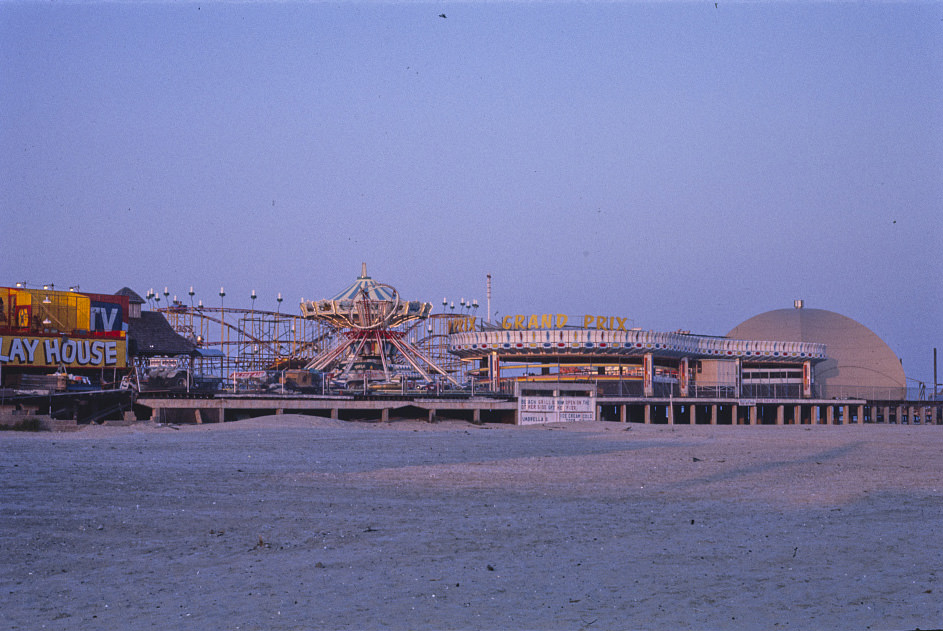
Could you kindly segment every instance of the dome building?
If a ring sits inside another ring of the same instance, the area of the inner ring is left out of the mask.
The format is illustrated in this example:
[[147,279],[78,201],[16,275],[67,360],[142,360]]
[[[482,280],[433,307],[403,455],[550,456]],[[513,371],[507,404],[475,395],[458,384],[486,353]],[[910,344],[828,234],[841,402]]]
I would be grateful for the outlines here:
[[[794,308],[774,310],[757,315],[736,326],[726,336],[730,338],[752,340],[765,340],[772,339],[795,342],[811,342],[825,344],[827,359],[817,364],[814,371],[814,388],[819,398],[860,398],[898,400],[906,398],[906,379],[900,360],[887,344],[871,330],[851,318],[826,310],[805,308],[802,301],[796,301]],[[749,379],[752,375],[746,372],[743,379]]]

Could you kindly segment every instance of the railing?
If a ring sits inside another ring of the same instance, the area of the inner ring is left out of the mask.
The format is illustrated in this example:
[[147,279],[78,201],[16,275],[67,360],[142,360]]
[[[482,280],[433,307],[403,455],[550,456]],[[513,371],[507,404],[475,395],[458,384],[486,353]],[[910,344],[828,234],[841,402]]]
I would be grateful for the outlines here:
[[892,387],[855,386],[847,385],[822,385],[814,384],[812,390],[812,398],[829,399],[861,399],[874,401],[879,400],[905,400],[912,401],[924,399],[926,395],[918,388]]
[[[917,387],[907,388],[874,387],[842,385],[825,385],[813,384],[809,397],[804,397],[802,385],[797,383],[776,384],[772,383],[741,385],[739,395],[736,387],[728,383],[713,383],[701,381],[689,385],[686,398],[756,399],[760,400],[777,399],[861,399],[871,401],[895,401],[899,400],[916,401],[926,399],[925,391]],[[643,382],[637,378],[620,380],[610,378],[602,380],[587,379],[587,383],[595,383],[599,397],[645,397]],[[656,382],[652,384],[652,398],[663,398],[670,397],[683,398],[680,386],[677,382]]]
[[650,353],[659,356],[719,359],[733,359],[740,358],[780,363],[792,363],[824,359],[826,355],[826,345],[816,343],[742,340],[685,334],[635,330],[549,329],[516,330],[493,330],[455,333],[449,336],[450,351],[462,357],[480,357],[492,351],[502,352],[508,359],[516,354],[572,355],[605,353],[609,355],[638,356]]
[[762,383],[758,384],[743,384],[741,387],[741,398],[754,399],[796,399],[803,398],[802,392],[803,388],[801,383]]
[[[682,396],[680,384],[672,381],[657,381],[652,384],[651,398],[690,398],[772,400],[779,399],[856,400],[879,401],[916,401],[925,400],[925,390],[918,388],[886,388],[840,385],[813,385],[809,396],[804,398],[801,384],[792,383],[784,384],[743,384],[738,395],[736,387],[727,383],[710,383],[702,381],[688,385],[687,396]],[[492,389],[488,380],[469,381],[462,387],[456,388],[444,380],[428,385],[412,382],[405,386],[384,386],[341,388],[325,383],[323,388],[306,390],[320,394],[397,394],[415,396],[423,396],[443,394],[466,395],[513,395],[517,378],[502,378],[497,389]],[[574,381],[595,385],[598,397],[645,398],[643,381],[637,378],[619,379],[587,379]],[[245,381],[237,383],[236,392],[281,394],[281,390],[276,386]],[[232,381],[228,380],[222,384],[227,390],[232,390]],[[298,394],[289,387],[285,389],[285,394]],[[565,379],[569,383],[575,382],[570,379]]]

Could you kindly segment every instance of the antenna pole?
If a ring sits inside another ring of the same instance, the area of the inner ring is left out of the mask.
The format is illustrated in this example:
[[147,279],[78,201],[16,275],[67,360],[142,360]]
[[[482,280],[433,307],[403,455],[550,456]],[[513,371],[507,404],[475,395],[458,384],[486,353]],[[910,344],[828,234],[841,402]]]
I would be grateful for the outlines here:
[[487,321],[490,325],[492,316],[491,307],[492,286],[491,281],[492,277],[491,274],[487,274],[487,315],[488,313]]

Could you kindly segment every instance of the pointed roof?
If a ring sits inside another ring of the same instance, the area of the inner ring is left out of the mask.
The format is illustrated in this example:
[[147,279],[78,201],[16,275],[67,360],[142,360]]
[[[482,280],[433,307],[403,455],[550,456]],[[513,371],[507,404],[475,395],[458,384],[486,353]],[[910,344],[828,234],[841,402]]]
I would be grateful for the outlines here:
[[366,291],[367,298],[371,300],[382,301],[392,301],[396,298],[393,290],[387,286],[379,284],[367,275],[366,267],[366,263],[362,263],[362,272],[355,282],[339,293],[334,296],[331,300],[358,300],[361,296],[363,291]]
[[113,295],[120,296],[128,296],[130,304],[145,304],[145,300],[138,294],[133,290],[128,287],[124,287],[117,292]]
[[161,312],[146,311],[138,318],[129,320],[127,337],[129,346],[129,354],[137,356],[152,356],[161,355],[168,356],[190,354],[196,353],[196,346],[190,341],[176,332]]

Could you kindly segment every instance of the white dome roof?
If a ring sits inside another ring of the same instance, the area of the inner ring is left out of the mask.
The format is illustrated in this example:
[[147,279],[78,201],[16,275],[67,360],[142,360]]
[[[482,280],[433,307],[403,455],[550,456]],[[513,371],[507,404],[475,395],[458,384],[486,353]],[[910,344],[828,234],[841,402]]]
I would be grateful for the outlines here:
[[824,343],[828,360],[815,365],[815,383],[825,386],[843,386],[875,389],[874,398],[899,398],[901,391],[882,396],[879,390],[905,388],[905,375],[899,359],[886,343],[868,328],[852,319],[831,311],[801,307],[769,311],[750,318],[731,330],[727,336],[731,338],[753,340],[773,340]]

